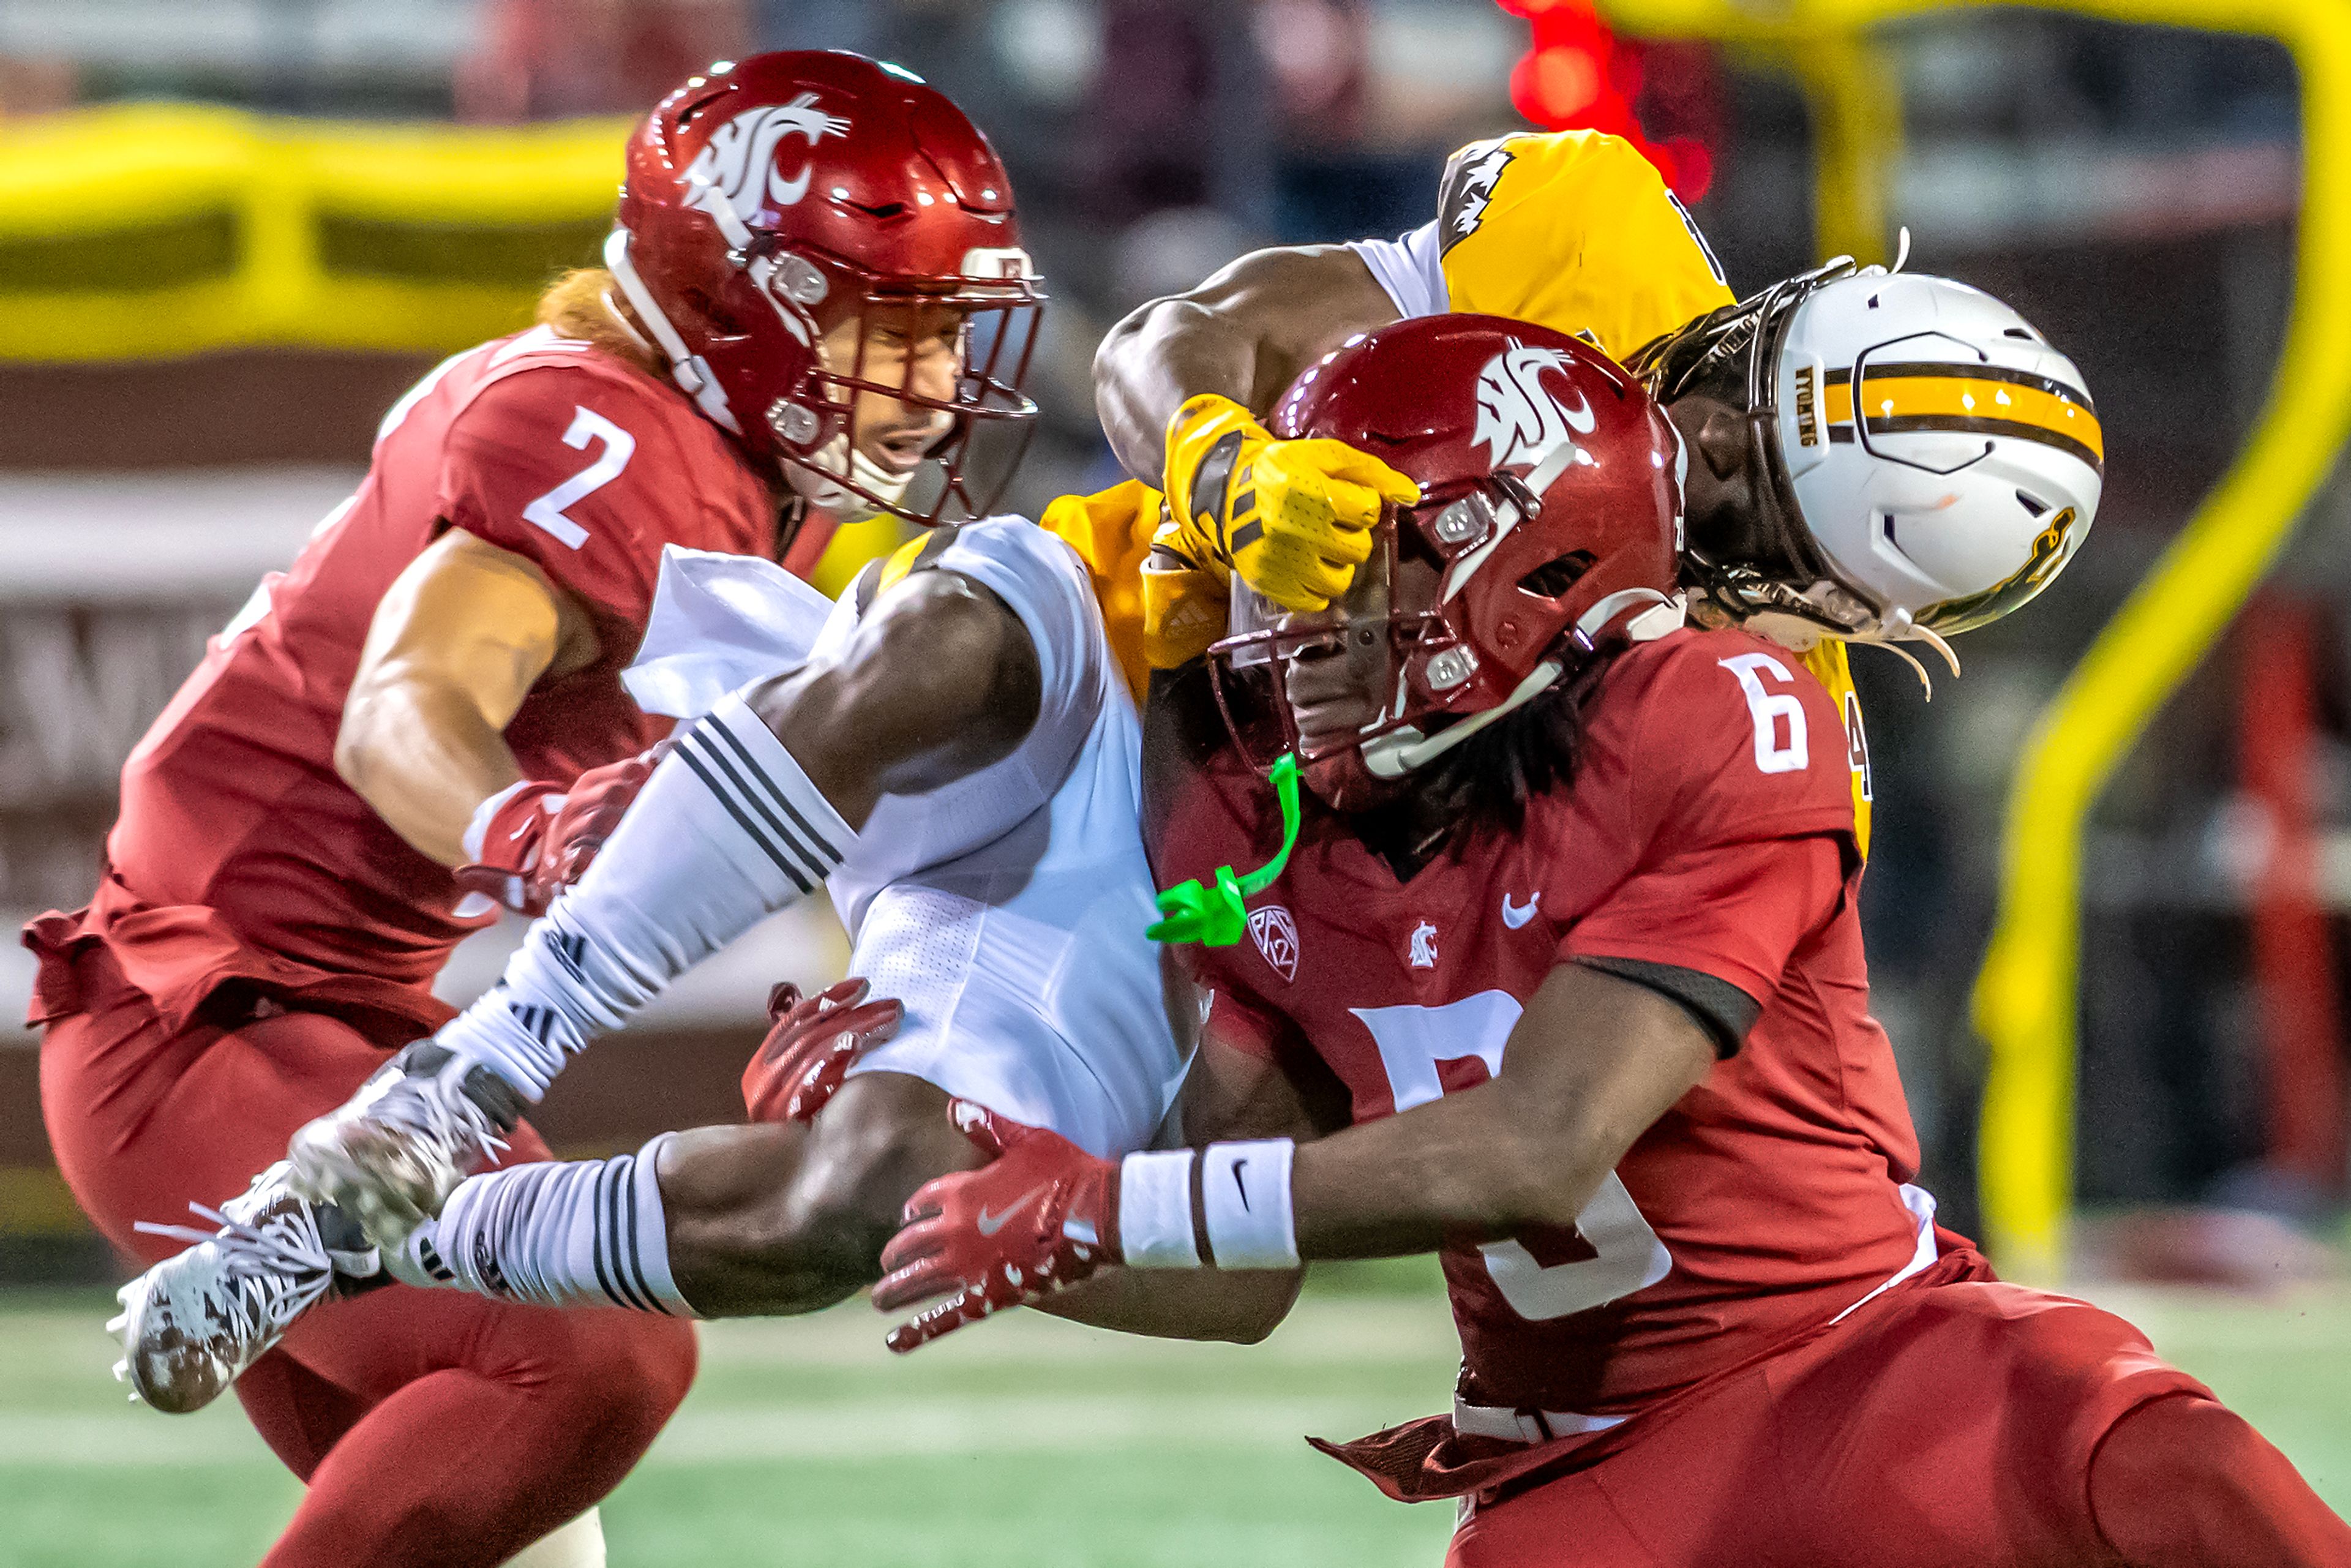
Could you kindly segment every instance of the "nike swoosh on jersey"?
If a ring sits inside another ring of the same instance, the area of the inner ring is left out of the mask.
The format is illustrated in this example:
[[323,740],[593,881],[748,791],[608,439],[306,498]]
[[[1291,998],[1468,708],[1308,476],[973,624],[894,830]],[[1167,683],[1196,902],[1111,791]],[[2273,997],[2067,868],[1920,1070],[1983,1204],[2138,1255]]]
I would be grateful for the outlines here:
[[1523,906],[1514,904],[1506,892],[1502,898],[1502,917],[1507,927],[1517,930],[1528,924],[1537,915],[1540,900],[1540,893],[1531,896]]
[[1031,1201],[1046,1192],[1051,1184],[1048,1183],[1033,1188],[999,1213],[992,1215],[984,1205],[977,1217],[977,1228],[981,1237],[994,1237],[1010,1218]]

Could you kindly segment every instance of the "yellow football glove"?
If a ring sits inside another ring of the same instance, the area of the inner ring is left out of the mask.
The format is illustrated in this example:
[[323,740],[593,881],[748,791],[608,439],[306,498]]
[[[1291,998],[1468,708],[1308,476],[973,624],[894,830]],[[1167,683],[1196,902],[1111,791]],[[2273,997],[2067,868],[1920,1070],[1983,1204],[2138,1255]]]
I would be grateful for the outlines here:
[[1262,595],[1291,611],[1320,612],[1349,587],[1355,567],[1369,558],[1372,535],[1385,501],[1408,506],[1420,498],[1416,485],[1375,457],[1333,439],[1277,440],[1238,403],[1217,394],[1203,394],[1186,402],[1168,425],[1165,492],[1176,526],[1176,549],[1196,562],[1226,564]]

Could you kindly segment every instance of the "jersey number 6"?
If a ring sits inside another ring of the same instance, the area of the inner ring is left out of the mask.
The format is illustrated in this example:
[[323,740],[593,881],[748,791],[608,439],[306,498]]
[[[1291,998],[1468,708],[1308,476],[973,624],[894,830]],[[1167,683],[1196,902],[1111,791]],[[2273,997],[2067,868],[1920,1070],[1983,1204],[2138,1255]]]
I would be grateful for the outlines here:
[[1739,680],[1754,722],[1754,760],[1761,773],[1771,774],[1805,770],[1809,761],[1806,716],[1800,698],[1792,691],[1770,692],[1761,678],[1767,672],[1782,684],[1792,685],[1794,679],[1784,664],[1769,653],[1750,653],[1718,661]]
[[634,452],[635,438],[618,425],[582,406],[576,406],[575,418],[562,438],[566,446],[584,452],[591,442],[601,441],[604,450],[591,465],[524,507],[523,517],[576,550],[587,539],[587,530],[566,514],[566,509],[620,476]]
[[[1525,1320],[1544,1322],[1600,1307],[1657,1282],[1671,1270],[1671,1256],[1618,1176],[1612,1171],[1577,1217],[1575,1229],[1593,1255],[1545,1267],[1521,1241],[1509,1240],[1480,1246],[1489,1274],[1510,1308]],[[1376,1042],[1398,1113],[1437,1099],[1445,1092],[1437,1064],[1474,1057],[1482,1061],[1489,1077],[1499,1075],[1509,1035],[1523,1010],[1520,1002],[1504,991],[1488,990],[1437,1008],[1407,1005],[1353,1009]]]

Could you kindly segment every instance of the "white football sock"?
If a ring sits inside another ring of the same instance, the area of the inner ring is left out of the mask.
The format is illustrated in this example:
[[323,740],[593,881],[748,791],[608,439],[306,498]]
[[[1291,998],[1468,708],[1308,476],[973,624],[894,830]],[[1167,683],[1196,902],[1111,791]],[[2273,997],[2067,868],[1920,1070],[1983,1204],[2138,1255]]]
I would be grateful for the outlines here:
[[856,836],[783,746],[737,694],[682,734],[580,883],[561,894],[508,963],[499,985],[438,1032],[437,1042],[493,1070],[530,1101],[538,1101],[564,1064],[596,1035],[616,1029],[681,974],[774,912],[815,890],[840,862]]
[[436,1222],[411,1238],[401,1276],[413,1267],[442,1282],[495,1299],[551,1306],[608,1305],[680,1317],[698,1316],[678,1292],[670,1267],[664,1216],[654,1166],[665,1133],[636,1153],[601,1161],[525,1163],[469,1178],[454,1190]]

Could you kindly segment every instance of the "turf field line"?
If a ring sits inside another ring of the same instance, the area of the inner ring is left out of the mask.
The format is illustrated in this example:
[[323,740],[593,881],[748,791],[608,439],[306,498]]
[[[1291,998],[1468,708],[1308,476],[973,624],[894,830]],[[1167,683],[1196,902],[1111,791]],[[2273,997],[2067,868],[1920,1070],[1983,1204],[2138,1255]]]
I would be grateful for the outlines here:
[[1094,1452],[1114,1448],[1157,1450],[1206,1448],[1224,1451],[1238,1447],[1304,1451],[1304,1435],[1351,1438],[1429,1412],[1356,1400],[1155,1396],[1146,1401],[1123,1390],[1112,1395],[918,1402],[847,1410],[683,1412],[657,1442],[647,1463],[699,1465],[758,1459],[861,1458],[968,1454]]
[[[771,1406],[758,1410],[683,1410],[646,1458],[647,1465],[691,1467],[789,1459],[862,1459],[1010,1454],[1098,1453],[1111,1449],[1302,1449],[1304,1433],[1348,1438],[1427,1412],[1360,1400],[1156,1396],[1146,1402],[1126,1390],[1092,1396],[908,1399],[891,1402]],[[231,1410],[188,1419],[71,1413],[11,1413],[0,1427],[0,1468],[17,1469],[274,1465],[265,1447]]]
[[1434,1298],[1306,1302],[1268,1340],[1258,1345],[1150,1340],[1070,1323],[1030,1311],[1013,1312],[944,1339],[904,1362],[889,1356],[881,1344],[892,1321],[857,1302],[799,1320],[726,1320],[701,1324],[705,1365],[738,1364],[946,1367],[971,1365],[1173,1364],[1216,1372],[1289,1366],[1310,1367],[1458,1359],[1458,1343],[1444,1300]]

